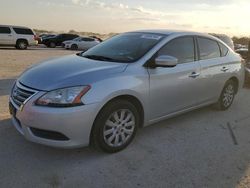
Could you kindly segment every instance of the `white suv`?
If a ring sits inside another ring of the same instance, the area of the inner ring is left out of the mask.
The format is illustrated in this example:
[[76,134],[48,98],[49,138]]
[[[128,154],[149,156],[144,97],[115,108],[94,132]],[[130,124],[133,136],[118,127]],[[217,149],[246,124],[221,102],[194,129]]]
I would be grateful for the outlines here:
[[14,46],[18,49],[27,49],[27,47],[33,45],[37,45],[38,43],[36,39],[36,36],[33,30],[29,28],[26,27],[14,26],[0,25],[0,46]]

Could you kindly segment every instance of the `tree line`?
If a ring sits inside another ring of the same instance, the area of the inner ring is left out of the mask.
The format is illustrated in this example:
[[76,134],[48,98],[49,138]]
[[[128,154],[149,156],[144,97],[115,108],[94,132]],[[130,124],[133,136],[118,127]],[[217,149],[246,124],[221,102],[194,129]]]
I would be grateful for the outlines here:
[[235,44],[237,44],[248,45],[250,40],[250,37],[238,37],[234,36],[232,39]]

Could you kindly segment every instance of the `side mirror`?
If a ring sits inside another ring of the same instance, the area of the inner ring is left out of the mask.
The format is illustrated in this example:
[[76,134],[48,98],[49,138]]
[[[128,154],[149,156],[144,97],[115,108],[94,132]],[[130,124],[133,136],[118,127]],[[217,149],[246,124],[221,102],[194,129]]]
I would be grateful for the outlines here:
[[178,63],[178,59],[172,56],[164,55],[160,55],[162,56],[158,56],[155,60],[155,63],[156,67],[173,67],[177,65]]

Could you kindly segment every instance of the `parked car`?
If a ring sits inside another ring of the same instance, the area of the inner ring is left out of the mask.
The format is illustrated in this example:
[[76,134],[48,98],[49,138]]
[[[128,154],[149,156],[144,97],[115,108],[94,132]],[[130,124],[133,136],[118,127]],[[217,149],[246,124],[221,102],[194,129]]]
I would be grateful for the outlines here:
[[100,43],[99,40],[93,38],[87,37],[77,37],[79,38],[75,38],[75,39],[63,42],[63,43],[62,47],[63,45],[66,49],[77,50],[83,50],[85,51],[95,46]]
[[53,37],[57,36],[54,34],[41,34],[40,36],[39,34],[38,43],[38,44],[42,44],[42,41],[46,38]]
[[92,144],[107,152],[117,152],[129,145],[135,136],[138,128],[143,127],[173,116],[204,106],[215,104],[221,110],[227,110],[233,102],[235,96],[244,83],[244,66],[241,62],[241,57],[218,39],[209,35],[190,32],[184,32],[157,30],[148,30],[124,33],[111,38],[85,52],[46,61],[27,70],[19,77],[14,86],[10,98],[10,112],[12,116],[12,121],[17,130],[28,140],[38,143],[56,147],[73,148]]
[[235,50],[234,47],[234,43],[232,39],[228,36],[224,34],[216,34],[212,33],[211,35],[212,35],[220,39],[221,40],[231,48],[231,49]]
[[76,35],[77,34],[60,34],[58,35],[57,35],[53,37],[47,37],[42,39],[42,44],[46,45],[47,47],[54,48],[57,46],[61,46],[64,41],[68,40],[72,40],[80,36]]
[[240,54],[242,58],[246,60],[248,57],[248,49],[246,48],[241,48],[236,50],[235,49],[236,53]]
[[250,87],[250,62],[246,62],[245,71],[245,86]]
[[16,26],[4,25],[0,25],[0,46],[12,46],[17,48],[18,49],[27,49],[28,46],[37,45],[37,38],[35,33],[32,29],[25,27]]
[[246,87],[250,87],[250,51],[249,53],[250,45],[249,48],[244,48],[236,50],[236,52],[240,54],[241,56],[245,61],[245,85]]

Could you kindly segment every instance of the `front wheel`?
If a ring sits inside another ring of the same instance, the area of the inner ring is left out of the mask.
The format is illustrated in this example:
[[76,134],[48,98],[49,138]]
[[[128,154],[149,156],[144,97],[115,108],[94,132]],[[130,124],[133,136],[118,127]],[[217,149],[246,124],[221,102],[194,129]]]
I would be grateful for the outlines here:
[[125,100],[116,100],[106,105],[101,111],[97,117],[95,121],[92,135],[92,139],[94,143],[94,145],[106,152],[112,153],[117,152],[127,147],[132,141],[137,131],[138,126],[140,121],[139,114],[137,108],[131,103]]
[[235,82],[231,80],[227,81],[223,89],[219,99],[217,103],[217,108],[220,110],[227,110],[232,104],[237,90]]
[[71,46],[71,50],[78,50],[78,46],[76,44],[72,44]]

